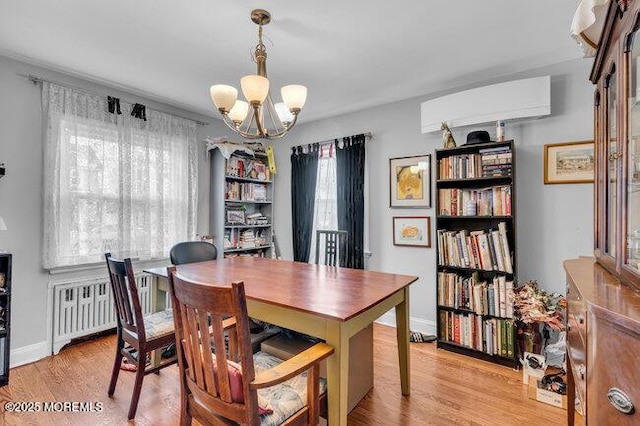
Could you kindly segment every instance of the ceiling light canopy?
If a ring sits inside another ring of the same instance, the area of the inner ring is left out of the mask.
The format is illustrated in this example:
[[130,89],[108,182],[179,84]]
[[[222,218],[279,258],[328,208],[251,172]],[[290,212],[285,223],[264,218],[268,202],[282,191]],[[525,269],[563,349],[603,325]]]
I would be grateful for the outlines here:
[[210,89],[211,98],[216,107],[222,115],[225,124],[245,139],[277,139],[283,137],[295,124],[299,113],[305,104],[307,93],[307,87],[300,85],[288,85],[281,88],[281,95],[283,102],[274,104],[270,92],[270,84],[267,78],[266,65],[267,52],[262,40],[262,27],[270,22],[271,16],[267,10],[257,9],[251,12],[251,20],[258,25],[258,43],[255,48],[254,59],[257,65],[257,73],[241,77],[241,89],[246,101],[238,100],[238,90],[234,87],[220,84],[212,85]]

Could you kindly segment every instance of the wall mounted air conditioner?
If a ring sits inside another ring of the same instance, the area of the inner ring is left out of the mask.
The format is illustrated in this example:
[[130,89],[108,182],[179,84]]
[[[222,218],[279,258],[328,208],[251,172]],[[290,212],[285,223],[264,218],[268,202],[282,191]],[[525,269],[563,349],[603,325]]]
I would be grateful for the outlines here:
[[421,115],[422,133],[440,131],[441,123],[446,121],[451,128],[494,122],[500,120],[511,120],[529,118],[537,118],[551,114],[550,97],[550,76],[544,76],[491,85],[460,92],[423,102],[421,106]]

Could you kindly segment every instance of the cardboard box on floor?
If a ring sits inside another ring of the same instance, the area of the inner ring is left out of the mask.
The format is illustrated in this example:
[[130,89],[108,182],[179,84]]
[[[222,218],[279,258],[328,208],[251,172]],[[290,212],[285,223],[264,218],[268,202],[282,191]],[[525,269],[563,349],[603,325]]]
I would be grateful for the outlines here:
[[548,390],[539,387],[540,380],[530,376],[528,387],[528,394],[529,398],[558,407],[567,410],[567,396]]
[[[350,339],[349,358],[349,380],[348,403],[348,411],[351,411],[373,386],[373,325],[369,325]],[[261,343],[261,350],[284,360],[288,359],[301,352],[313,345],[311,342],[304,340],[291,340],[280,334]],[[322,361],[320,375],[326,378],[326,361]]]

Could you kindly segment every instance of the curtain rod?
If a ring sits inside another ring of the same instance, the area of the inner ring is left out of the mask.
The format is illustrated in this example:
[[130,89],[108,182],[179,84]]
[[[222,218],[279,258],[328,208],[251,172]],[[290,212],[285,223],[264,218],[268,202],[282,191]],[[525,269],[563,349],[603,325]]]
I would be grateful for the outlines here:
[[[340,136],[342,137],[338,137],[318,142],[304,144],[296,145],[295,145],[291,148],[299,147],[303,147],[317,144],[321,146],[330,144],[334,143],[336,139],[340,140],[345,137],[351,137],[349,136]],[[367,139],[371,140],[373,137],[372,132],[362,132],[364,133],[357,133],[350,136],[356,136],[360,134],[363,134],[365,137],[365,143]]]
[[[86,92],[87,93],[99,96],[111,96],[102,92],[94,91],[84,88],[53,80],[43,78],[30,74],[24,74],[18,73],[18,75],[27,79],[35,84],[43,82],[51,83],[62,86],[67,88]],[[151,110],[171,115],[180,118],[194,122],[200,125],[209,125],[210,123],[179,115],[169,112],[153,108],[148,108]],[[132,101],[125,99],[119,98],[126,102],[131,104],[135,104],[139,102]],[[115,90],[122,91],[121,89],[113,89]]]

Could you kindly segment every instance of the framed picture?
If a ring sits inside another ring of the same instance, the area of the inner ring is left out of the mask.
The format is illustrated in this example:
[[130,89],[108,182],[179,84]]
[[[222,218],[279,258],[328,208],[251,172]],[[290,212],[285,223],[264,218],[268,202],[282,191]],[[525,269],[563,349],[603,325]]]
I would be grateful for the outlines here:
[[431,247],[430,217],[397,217],[393,217],[393,244],[397,246]]
[[390,158],[390,207],[416,207],[431,208],[431,155],[426,155],[409,157],[395,158]]
[[544,146],[544,184],[550,184],[581,183],[594,183],[594,168],[595,164],[594,141],[581,141],[579,142],[570,142],[554,144],[548,144]]
[[226,213],[226,218],[227,224],[245,224],[245,214],[244,210],[235,210],[229,209]]

